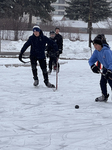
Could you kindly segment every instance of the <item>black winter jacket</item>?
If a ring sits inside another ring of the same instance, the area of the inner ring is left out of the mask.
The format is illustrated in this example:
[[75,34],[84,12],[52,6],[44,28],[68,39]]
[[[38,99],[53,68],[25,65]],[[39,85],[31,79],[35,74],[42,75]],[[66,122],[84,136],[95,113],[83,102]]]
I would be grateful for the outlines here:
[[[48,57],[58,57],[59,55],[59,50],[56,50],[53,46],[48,44],[46,47],[46,49]],[[54,38],[50,38],[52,37],[48,38],[56,43],[56,39]]]
[[60,34],[56,34],[55,39],[58,46],[59,52],[61,54],[63,50],[63,38]]
[[57,44],[53,41],[48,38],[49,37],[44,36],[42,31],[41,29],[39,37],[36,37],[33,33],[33,35],[29,37],[28,41],[24,44],[21,50],[21,54],[23,54],[29,46],[31,46],[30,51],[30,58],[36,57],[38,59],[44,59],[45,57],[45,47],[47,43],[53,46],[56,51],[58,50]]

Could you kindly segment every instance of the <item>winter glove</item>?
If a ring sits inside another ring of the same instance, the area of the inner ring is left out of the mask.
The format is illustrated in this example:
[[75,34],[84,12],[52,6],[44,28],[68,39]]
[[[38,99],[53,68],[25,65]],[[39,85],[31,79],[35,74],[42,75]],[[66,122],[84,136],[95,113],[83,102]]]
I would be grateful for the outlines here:
[[106,80],[107,79],[111,79],[112,81],[112,71],[111,70],[107,70],[106,74],[105,75]]
[[98,67],[94,64],[91,66],[92,71],[95,73],[100,73],[100,68]]
[[22,53],[20,52],[19,56],[19,60],[22,61]]

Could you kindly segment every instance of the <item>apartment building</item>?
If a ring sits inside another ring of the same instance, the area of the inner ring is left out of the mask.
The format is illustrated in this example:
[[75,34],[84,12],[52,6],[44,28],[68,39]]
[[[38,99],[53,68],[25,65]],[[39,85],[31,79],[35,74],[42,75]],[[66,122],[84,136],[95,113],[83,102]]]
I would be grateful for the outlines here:
[[53,8],[54,6],[55,11],[51,14],[54,16],[64,16],[65,12],[65,7],[68,6],[66,2],[67,1],[71,1],[69,0],[57,0],[56,2],[51,4],[52,6]]

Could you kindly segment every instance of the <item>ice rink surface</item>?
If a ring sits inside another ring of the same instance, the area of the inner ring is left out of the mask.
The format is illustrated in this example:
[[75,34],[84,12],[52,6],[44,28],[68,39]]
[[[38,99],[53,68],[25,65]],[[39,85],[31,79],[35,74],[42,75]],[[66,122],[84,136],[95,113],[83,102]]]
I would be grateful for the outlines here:
[[[53,89],[48,88],[44,85],[42,73],[39,67],[38,68],[39,84],[38,88],[33,86],[33,79],[31,70],[30,66],[28,67],[20,66],[22,67],[17,67],[11,66],[7,67],[4,65],[5,63],[10,64],[20,63],[17,59],[1,58],[0,63],[4,66],[0,66],[0,150],[111,150],[112,148],[112,99],[110,87],[108,87],[108,91],[110,95],[109,99],[107,103],[98,103],[93,100],[97,97],[101,95],[99,84],[100,79],[100,75],[92,73],[88,64],[88,60],[59,60],[61,65],[59,75],[58,90],[54,92]],[[55,84],[55,72],[48,76],[51,83]],[[75,109],[75,105],[79,105],[79,109]]]

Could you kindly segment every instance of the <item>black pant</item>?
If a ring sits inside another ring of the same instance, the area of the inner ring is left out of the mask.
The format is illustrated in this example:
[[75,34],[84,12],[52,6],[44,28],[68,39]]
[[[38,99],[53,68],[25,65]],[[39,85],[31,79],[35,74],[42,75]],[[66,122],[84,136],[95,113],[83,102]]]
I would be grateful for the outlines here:
[[37,68],[37,61],[38,61],[43,74],[44,80],[44,82],[48,82],[48,77],[47,68],[46,59],[40,59],[38,60],[37,58],[33,57],[34,58],[30,58],[31,62],[31,66],[34,80],[38,79]]
[[[106,79],[104,75],[101,75],[100,85],[101,89],[103,95],[107,96],[107,84],[108,82],[112,90],[112,80],[110,79]],[[103,74],[106,74],[107,70],[108,69],[103,68]]]
[[[57,66],[57,61],[58,61],[57,57],[49,57],[49,69],[52,70],[52,66],[55,65],[53,66]],[[58,62],[58,64],[58,69],[60,66]]]

